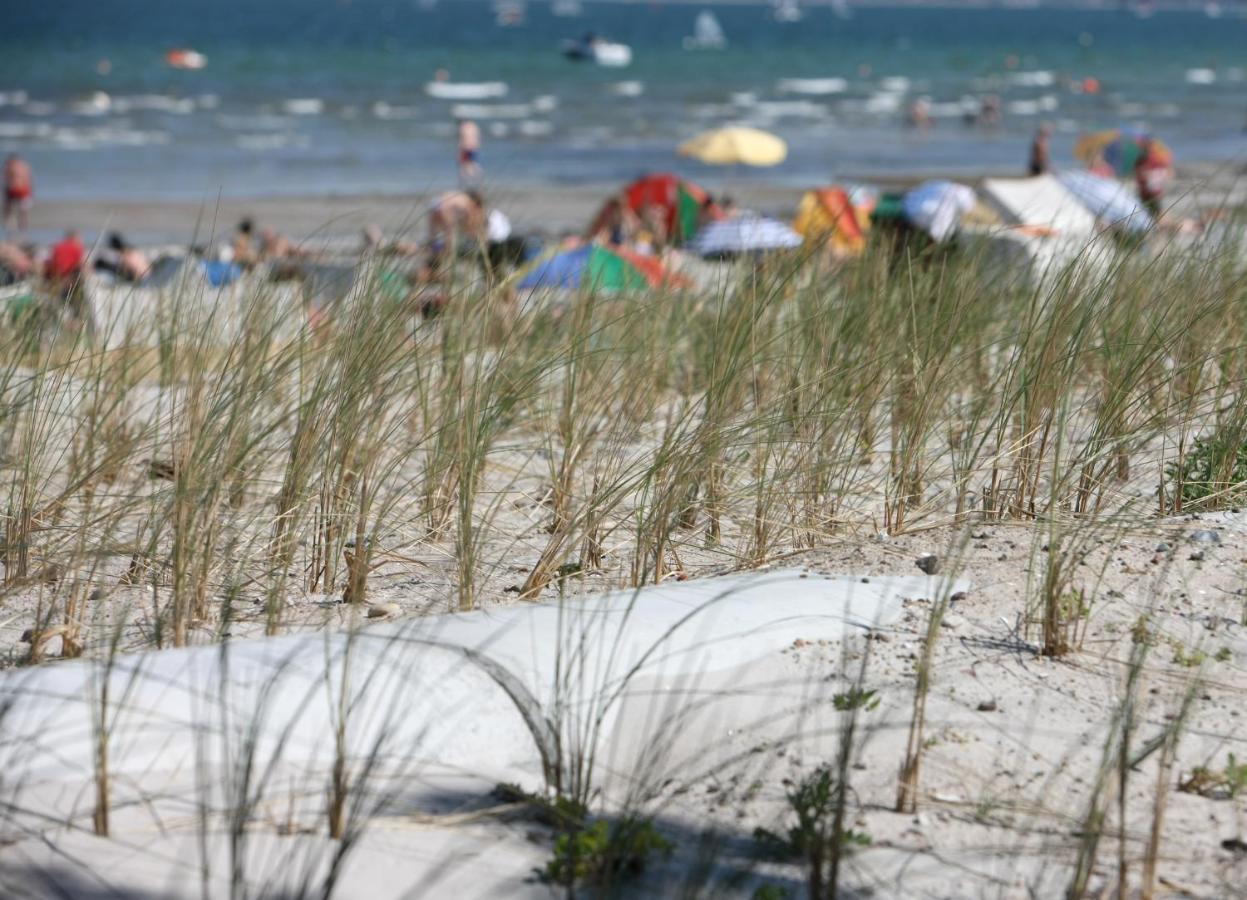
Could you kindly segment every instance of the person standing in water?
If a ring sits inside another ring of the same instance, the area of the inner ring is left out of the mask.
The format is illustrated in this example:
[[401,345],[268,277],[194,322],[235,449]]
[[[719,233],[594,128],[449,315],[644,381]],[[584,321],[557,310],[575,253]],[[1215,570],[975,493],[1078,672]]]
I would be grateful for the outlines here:
[[1031,145],[1028,167],[1029,176],[1034,177],[1046,174],[1050,171],[1051,166],[1050,151],[1050,141],[1052,130],[1051,125],[1044,123],[1036,132]]
[[33,179],[31,167],[26,161],[16,154],[12,154],[6,160],[4,167],[5,197],[3,214],[5,229],[10,228],[12,219],[16,218],[18,231],[25,232],[28,224],[28,216],[33,200]]
[[463,119],[458,122],[458,163],[460,184],[465,187],[475,185],[479,180],[482,172],[479,160],[481,140],[481,134],[478,126],[472,119]]

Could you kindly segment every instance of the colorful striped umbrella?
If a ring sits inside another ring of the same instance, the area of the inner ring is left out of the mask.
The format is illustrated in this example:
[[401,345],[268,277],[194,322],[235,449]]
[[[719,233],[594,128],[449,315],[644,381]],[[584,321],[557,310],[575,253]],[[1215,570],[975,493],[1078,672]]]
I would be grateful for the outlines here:
[[518,285],[520,290],[549,289],[621,291],[626,290],[644,290],[683,284],[683,280],[667,272],[658,260],[640,255],[621,247],[590,244],[562,251],[536,261],[526,270]]
[[670,239],[678,243],[692,238],[697,231],[701,208],[708,198],[708,194],[698,186],[671,173],[658,173],[644,176],[625,188],[624,193],[629,208],[639,214],[646,206],[655,206],[662,210]]
[[[1143,152],[1143,141],[1150,136],[1145,132],[1122,129],[1112,129],[1082,136],[1075,145],[1074,156],[1089,167],[1101,160],[1119,177],[1130,176]],[[1152,138],[1153,146],[1156,151],[1172,159],[1172,151],[1158,139]]]

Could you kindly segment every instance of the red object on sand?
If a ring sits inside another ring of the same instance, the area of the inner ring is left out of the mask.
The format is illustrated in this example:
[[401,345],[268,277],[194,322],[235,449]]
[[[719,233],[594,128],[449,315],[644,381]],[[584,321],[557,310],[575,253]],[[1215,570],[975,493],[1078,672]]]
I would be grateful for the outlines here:
[[85,253],[83,245],[77,237],[66,237],[54,246],[50,256],[45,265],[45,277],[51,280],[60,280],[76,276],[83,266]]

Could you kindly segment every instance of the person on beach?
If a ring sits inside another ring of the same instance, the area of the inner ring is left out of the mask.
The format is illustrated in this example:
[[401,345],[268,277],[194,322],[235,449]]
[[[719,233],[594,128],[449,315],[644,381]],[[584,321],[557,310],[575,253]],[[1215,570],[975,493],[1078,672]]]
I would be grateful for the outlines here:
[[6,230],[11,227],[11,222],[16,219],[18,232],[26,232],[29,212],[33,202],[33,174],[29,163],[16,154],[11,154],[6,160],[4,167],[5,196],[3,217]]
[[255,223],[249,218],[245,218],[238,225],[231,246],[231,261],[243,269],[248,269],[252,267],[259,261],[252,238]]
[[465,238],[482,243],[487,239],[487,212],[482,194],[474,190],[461,191],[450,191],[441,195],[429,210],[429,221],[428,244],[436,257],[448,250],[454,250],[461,239]]
[[0,242],[0,286],[6,286],[20,282],[32,276],[36,270],[34,247],[24,246],[9,242]]
[[591,223],[585,235],[586,240],[606,244],[622,245],[632,241],[641,228],[640,220],[629,206],[625,197],[622,194],[610,197],[603,205]]
[[269,261],[305,258],[308,254],[289,238],[270,227],[266,227],[260,231],[260,242],[259,259]]
[[1161,217],[1163,197],[1173,178],[1173,167],[1171,157],[1157,143],[1154,139],[1149,136],[1140,141],[1140,154],[1135,164],[1134,171],[1139,200],[1156,220]]
[[461,119],[458,124],[458,156],[459,178],[461,186],[469,186],[478,182],[482,173],[479,158],[481,142],[481,134],[478,126],[472,119]]
[[44,278],[55,285],[78,281],[85,261],[85,249],[78,232],[72,229],[67,231],[61,241],[54,245],[44,267]]
[[1049,173],[1051,168],[1050,143],[1052,132],[1052,126],[1046,123],[1041,125],[1035,134],[1031,144],[1028,168],[1029,176],[1035,177]]
[[113,232],[108,239],[108,246],[111,252],[111,256],[95,260],[95,267],[97,271],[111,272],[120,280],[132,283],[140,282],[146,277],[151,268],[150,261],[144,253],[126,242],[119,233]]

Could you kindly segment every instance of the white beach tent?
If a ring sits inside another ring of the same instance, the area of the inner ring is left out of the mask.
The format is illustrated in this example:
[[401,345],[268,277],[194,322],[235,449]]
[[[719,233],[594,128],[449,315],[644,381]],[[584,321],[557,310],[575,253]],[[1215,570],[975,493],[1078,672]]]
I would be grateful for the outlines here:
[[1000,217],[1004,227],[976,228],[970,231],[986,262],[1002,277],[1034,285],[1072,271],[1104,272],[1118,250],[1111,239],[1101,235],[1102,227],[1095,214],[1054,175],[1027,178],[986,178],[980,188],[980,196]]
[[1098,229],[1095,215],[1053,175],[1042,175],[1034,178],[989,178],[984,180],[979,192],[984,201],[996,211],[1006,223],[1028,229],[1045,229],[1059,236],[1090,238]]

